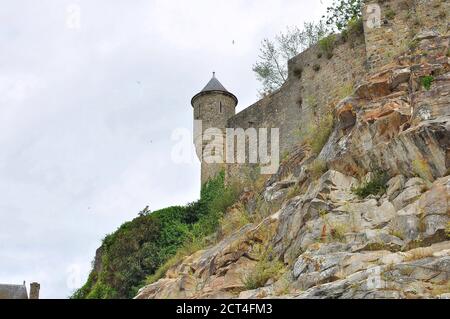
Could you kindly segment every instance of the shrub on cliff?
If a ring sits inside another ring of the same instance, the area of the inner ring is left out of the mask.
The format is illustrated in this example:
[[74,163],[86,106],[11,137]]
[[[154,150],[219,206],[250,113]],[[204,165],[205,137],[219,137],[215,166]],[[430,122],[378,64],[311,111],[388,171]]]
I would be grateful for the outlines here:
[[349,21],[348,22],[347,27],[343,30],[342,31],[341,35],[342,39],[346,42],[348,41],[349,42],[351,47],[354,47],[356,43],[357,39],[361,38],[364,34],[364,26],[362,18],[354,18]]
[[314,123],[311,124],[306,133],[305,142],[311,147],[311,151],[315,154],[319,154],[328,140],[332,132],[334,123],[333,116],[331,113],[326,113],[325,115],[317,117]]
[[260,251],[259,254],[258,261],[252,271],[243,276],[242,280],[244,285],[247,290],[253,290],[265,286],[269,279],[276,281],[283,275],[286,271],[285,265],[280,261],[272,256],[272,249],[267,247],[259,246]]
[[226,188],[224,184],[224,173],[222,172],[202,188],[200,200],[185,206],[174,206],[148,214],[142,214],[130,222],[125,223],[115,232],[105,237],[102,244],[101,265],[95,265],[85,285],[75,292],[71,298],[78,299],[91,299],[130,298],[134,297],[137,291],[145,282],[146,278],[156,273],[156,277],[164,275],[166,269],[160,269],[166,263],[183,254],[188,254],[202,247],[205,243],[205,238],[216,231],[223,211],[235,201],[237,192]]
[[327,162],[321,159],[315,159],[309,166],[308,168],[310,172],[311,177],[315,180],[319,179],[327,170]]
[[333,51],[335,47],[336,41],[336,37],[334,34],[328,35],[330,36],[325,37],[319,41],[319,47],[323,54],[325,54],[325,55],[327,59],[331,59],[333,55]]
[[250,215],[242,204],[239,204],[232,207],[226,216],[223,216],[220,221],[219,238],[224,238],[228,236],[237,230],[252,222],[251,221]]
[[430,90],[432,85],[435,80],[433,76],[425,76],[421,78],[420,79],[421,84],[427,91]]
[[367,182],[362,184],[360,187],[354,188],[352,190],[354,194],[361,198],[365,198],[371,195],[381,195],[385,193],[387,189],[387,183],[389,179],[387,174],[380,170],[375,170],[371,179]]

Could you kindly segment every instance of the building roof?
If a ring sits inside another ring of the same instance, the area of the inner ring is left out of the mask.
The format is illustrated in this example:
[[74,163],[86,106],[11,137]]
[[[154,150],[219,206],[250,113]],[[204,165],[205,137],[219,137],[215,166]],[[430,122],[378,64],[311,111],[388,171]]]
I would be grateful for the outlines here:
[[225,88],[215,76],[215,72],[213,72],[213,76],[206,86],[205,86],[201,92],[218,91],[227,92],[229,93]]
[[27,291],[25,285],[16,285],[0,284],[0,299],[28,299]]
[[216,77],[214,71],[211,79],[203,89],[197,94],[192,98],[191,104],[193,105],[193,103],[194,99],[201,95],[204,95],[205,93],[214,92],[221,92],[227,95],[228,95],[234,99],[236,103],[236,105],[238,104],[238,100],[235,95],[229,92],[220,82]]

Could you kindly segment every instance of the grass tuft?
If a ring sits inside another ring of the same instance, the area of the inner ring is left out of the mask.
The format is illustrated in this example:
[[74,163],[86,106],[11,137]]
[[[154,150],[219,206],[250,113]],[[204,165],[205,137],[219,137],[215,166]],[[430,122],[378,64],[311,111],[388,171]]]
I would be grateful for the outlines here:
[[316,180],[322,176],[327,170],[327,165],[326,161],[319,159],[315,159],[310,165],[309,167],[310,175],[313,180]]
[[375,171],[373,177],[370,181],[365,183],[359,187],[352,189],[353,193],[357,195],[357,196],[361,198],[365,198],[371,195],[381,195],[385,193],[387,189],[388,176],[385,172],[379,171]]
[[319,154],[328,140],[331,134],[333,127],[334,122],[333,115],[329,112],[323,116],[319,116],[316,120],[308,129],[306,133],[305,140],[307,144],[311,147],[311,151],[315,154]]
[[320,50],[324,53],[327,58],[327,59],[331,59],[333,57],[333,53],[336,43],[336,36],[333,34],[323,38],[319,41],[319,46]]
[[425,77],[421,77],[420,81],[423,88],[425,88],[427,91],[430,90],[432,85],[435,80],[436,79],[432,76],[423,76]]
[[277,259],[271,256],[271,249],[269,249],[262,251],[264,249],[262,245],[259,246],[260,252],[260,257],[256,265],[252,271],[243,277],[243,281],[244,285],[247,290],[253,290],[265,286],[269,280],[269,279],[278,280],[286,271],[285,265]]

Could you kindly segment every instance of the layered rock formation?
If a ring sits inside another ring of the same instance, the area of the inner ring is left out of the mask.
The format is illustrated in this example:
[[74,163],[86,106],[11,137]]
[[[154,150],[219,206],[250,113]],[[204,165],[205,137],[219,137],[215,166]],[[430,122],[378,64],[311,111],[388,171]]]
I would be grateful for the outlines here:
[[[141,290],[137,298],[253,298],[278,297],[301,298],[395,298],[418,297],[448,297],[450,292],[449,280],[450,272],[450,241],[447,237],[446,228],[450,220],[449,196],[450,192],[450,177],[440,178],[429,186],[420,178],[407,179],[401,175],[392,178],[387,193],[381,197],[371,197],[360,201],[350,190],[357,181],[336,171],[329,171],[314,185],[310,186],[305,193],[286,202],[281,210],[257,225],[247,225],[215,246],[192,255],[170,270],[165,278]],[[287,273],[275,282],[268,280],[267,286],[247,291],[244,277],[253,271],[257,264],[255,248],[267,238],[274,249],[272,258],[280,258],[286,265]]]
[[[334,107],[335,125],[330,138],[318,156],[311,153],[306,146],[300,146],[282,165],[278,173],[270,178],[259,193],[247,193],[241,200],[250,215],[259,215],[263,204],[281,208],[256,223],[248,224],[209,248],[186,258],[168,271],[165,278],[140,290],[137,298],[379,298],[450,298],[450,228],[450,79],[449,36],[435,32],[424,32],[416,35],[414,45],[398,56],[395,61],[367,77],[356,86],[352,95],[344,99]],[[283,274],[266,279],[261,287],[254,289],[245,281],[248,275],[260,270],[261,246],[268,251],[268,258],[284,264]],[[380,171],[386,176],[385,187],[382,191],[362,198],[355,194],[355,188],[374,178]],[[326,169],[318,176],[312,172],[313,162],[322,161]]]

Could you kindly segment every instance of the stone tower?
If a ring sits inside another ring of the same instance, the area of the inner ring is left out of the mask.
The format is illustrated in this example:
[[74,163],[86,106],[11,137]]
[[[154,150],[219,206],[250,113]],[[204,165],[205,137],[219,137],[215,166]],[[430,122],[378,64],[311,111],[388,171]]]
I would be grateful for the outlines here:
[[34,282],[30,284],[30,290],[29,299],[39,299],[40,284],[35,282]]
[[[235,95],[227,91],[215,76],[215,72],[213,72],[213,77],[203,89],[192,98],[191,102],[194,113],[194,142],[197,154],[201,162],[201,181],[202,185],[215,176],[224,168],[225,163],[209,163],[204,154],[205,148],[207,144],[211,145],[212,140],[205,140],[204,132],[209,129],[219,129],[224,135],[227,125],[227,121],[235,115],[235,108],[238,104],[238,100]],[[223,159],[225,159],[224,142],[221,146],[217,146],[222,149]]]

